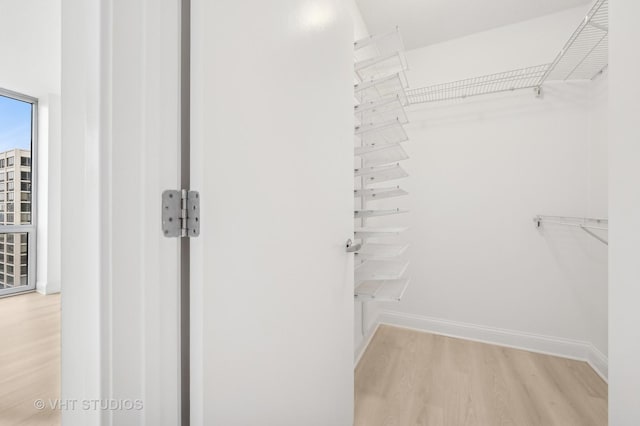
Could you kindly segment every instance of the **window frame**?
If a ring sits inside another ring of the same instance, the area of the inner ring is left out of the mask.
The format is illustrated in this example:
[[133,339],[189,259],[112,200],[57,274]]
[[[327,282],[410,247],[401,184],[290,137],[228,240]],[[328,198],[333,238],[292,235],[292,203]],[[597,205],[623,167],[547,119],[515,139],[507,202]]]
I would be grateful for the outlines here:
[[[36,287],[37,277],[37,260],[36,255],[37,251],[36,247],[37,241],[37,215],[38,207],[37,203],[38,153],[38,99],[33,97],[2,88],[0,88],[0,96],[31,104],[31,178],[30,182],[31,204],[31,224],[9,225],[0,224],[0,234],[27,234],[27,250],[28,262],[27,285],[19,285],[15,287],[0,289],[0,297],[2,297],[23,292],[34,291]],[[21,282],[20,274],[14,282]],[[14,250],[14,255],[17,250],[22,256],[22,249]],[[7,247],[5,243],[5,257]]]

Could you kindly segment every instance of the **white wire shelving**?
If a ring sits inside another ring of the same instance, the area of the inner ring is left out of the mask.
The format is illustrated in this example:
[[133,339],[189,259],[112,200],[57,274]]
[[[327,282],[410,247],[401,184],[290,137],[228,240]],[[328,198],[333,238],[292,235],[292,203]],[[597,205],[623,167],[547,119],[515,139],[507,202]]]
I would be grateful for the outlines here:
[[608,13],[608,0],[597,0],[556,57],[551,63],[539,65],[435,85],[413,89],[406,91],[407,105],[444,101],[526,89],[533,89],[537,95],[541,94],[544,83],[550,81],[592,80],[606,69],[608,65],[608,34],[609,30]]
[[555,225],[573,227],[580,229],[590,236],[608,246],[608,240],[602,235],[598,234],[598,232],[603,233],[608,231],[608,219],[600,218],[561,216],[554,216],[536,215],[533,220],[538,229],[542,229],[544,224],[548,224]]
[[409,105],[415,104],[466,98],[471,97],[495,93],[527,89],[535,89],[539,87],[550,65],[545,64],[536,66],[487,75],[420,88],[409,90],[407,92],[407,101]]
[[403,55],[399,52],[397,52],[378,57],[364,60],[355,64],[355,72],[359,81],[370,81],[396,74],[400,77],[403,87],[408,86],[405,72],[406,68],[406,62]]
[[387,216],[406,213],[409,211],[398,208],[395,209],[391,209],[369,210],[354,210],[354,216],[357,220],[359,218],[378,217]]
[[389,121],[381,123],[368,123],[360,125],[356,125],[355,130],[355,137],[356,147],[371,146],[382,144],[390,144],[403,142],[408,140],[407,134],[403,127],[403,123],[397,119],[393,119]]
[[383,98],[396,96],[399,97],[403,105],[406,105],[406,97],[405,88],[398,72],[394,74],[377,80],[358,83],[354,87],[354,97],[357,102],[361,104],[370,101],[376,101]]
[[404,43],[398,26],[394,29],[386,33],[368,36],[355,42],[354,43],[354,56],[356,62],[371,58],[404,51]]
[[410,281],[408,278],[401,278],[403,279],[378,281],[366,281],[359,284],[356,288],[356,299],[365,300],[384,302],[398,302],[402,300]]
[[405,253],[408,248],[408,244],[395,244],[373,243],[366,243],[356,252],[359,259],[389,259],[396,258]]
[[404,44],[398,28],[392,31],[384,34],[370,36],[354,42],[355,74],[360,82],[376,80],[396,74],[399,78],[403,87],[408,86],[405,71],[408,69],[406,60],[404,56]]
[[361,177],[365,184],[380,183],[403,178],[408,177],[408,173],[404,170],[400,164],[389,165],[376,167],[367,167],[360,169],[355,169],[354,177]]
[[408,121],[403,102],[406,102],[406,96],[402,99],[400,95],[396,94],[391,96],[386,97],[373,101],[366,101],[359,104],[354,107],[354,114],[358,124],[369,123],[380,123],[392,121],[394,120],[402,124],[408,123]]
[[[353,174],[357,183],[354,192],[354,219],[357,224],[354,231],[355,240],[359,240],[359,248],[355,248],[355,299],[363,301],[400,301],[410,280],[404,276],[409,263],[400,259],[407,249],[407,245],[386,243],[379,241],[400,236],[407,228],[367,226],[368,219],[384,220],[388,216],[406,213],[404,209],[396,208],[372,209],[368,204],[380,199],[390,199],[408,194],[399,187],[375,187],[379,183],[404,178],[409,175],[399,162],[410,158],[401,144],[409,139],[403,125],[409,122],[404,108],[407,104],[406,89],[408,85],[406,77],[407,64],[403,53],[404,47],[398,28],[386,34],[370,36],[354,43],[355,64],[354,69],[358,83],[354,87],[354,115],[356,124],[354,130],[354,153],[358,162]],[[362,325],[366,324],[364,317],[366,309],[362,306]]]
[[363,198],[367,201],[373,201],[404,196],[408,195],[408,192],[404,190],[398,186],[393,187],[384,187],[361,189],[354,190],[354,198]]
[[408,230],[408,228],[404,227],[378,228],[379,227],[365,227],[363,228],[355,228],[355,231],[354,231],[356,238],[362,239],[373,238],[381,238],[393,236],[397,236]]
[[409,157],[403,147],[398,142],[393,144],[377,145],[360,147],[355,149],[355,155],[363,159],[368,165],[373,166],[388,164],[408,159]]
[[569,39],[554,61],[542,81],[563,80],[591,80],[601,73],[608,65],[608,39],[609,25],[608,0],[598,0]]
[[394,280],[402,278],[408,268],[409,262],[407,261],[385,260],[366,260],[355,267],[355,275],[356,283],[361,283],[367,281]]

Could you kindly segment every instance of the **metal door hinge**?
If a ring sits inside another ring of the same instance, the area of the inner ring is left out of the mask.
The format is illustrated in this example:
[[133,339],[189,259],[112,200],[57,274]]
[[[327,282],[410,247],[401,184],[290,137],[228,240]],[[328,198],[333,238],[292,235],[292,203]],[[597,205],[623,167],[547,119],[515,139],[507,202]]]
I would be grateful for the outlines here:
[[182,190],[165,190],[162,195],[162,226],[165,237],[197,237],[200,232],[200,224],[199,220],[200,214],[200,204],[199,193],[196,191],[188,191],[184,189]]

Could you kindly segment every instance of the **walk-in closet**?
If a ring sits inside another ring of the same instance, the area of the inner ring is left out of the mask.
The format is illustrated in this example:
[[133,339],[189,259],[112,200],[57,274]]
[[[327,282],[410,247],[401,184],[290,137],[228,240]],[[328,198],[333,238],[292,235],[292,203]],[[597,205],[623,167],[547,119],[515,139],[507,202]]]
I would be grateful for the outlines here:
[[639,426],[640,422],[640,50],[640,0],[0,0],[0,426]]

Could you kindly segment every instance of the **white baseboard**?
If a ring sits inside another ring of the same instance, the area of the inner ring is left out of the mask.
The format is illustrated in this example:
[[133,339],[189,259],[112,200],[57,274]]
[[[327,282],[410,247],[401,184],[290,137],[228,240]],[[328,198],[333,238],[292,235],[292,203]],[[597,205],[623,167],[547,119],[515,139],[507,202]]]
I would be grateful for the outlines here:
[[[608,375],[608,359],[589,342],[579,341],[510,330],[487,327],[471,324],[390,311],[383,311],[378,314],[376,329],[379,324],[386,324],[452,337],[507,347],[583,361],[587,362],[601,378],[607,381]],[[361,357],[370,341],[370,336],[365,345],[361,347],[359,357]]]
[[586,360],[592,368],[604,381],[608,383],[608,357],[606,356],[596,348],[592,345],[590,345],[590,349]]
[[60,284],[58,283],[50,283],[45,281],[41,281],[36,283],[36,291],[41,294],[46,295],[58,293],[60,293]]

